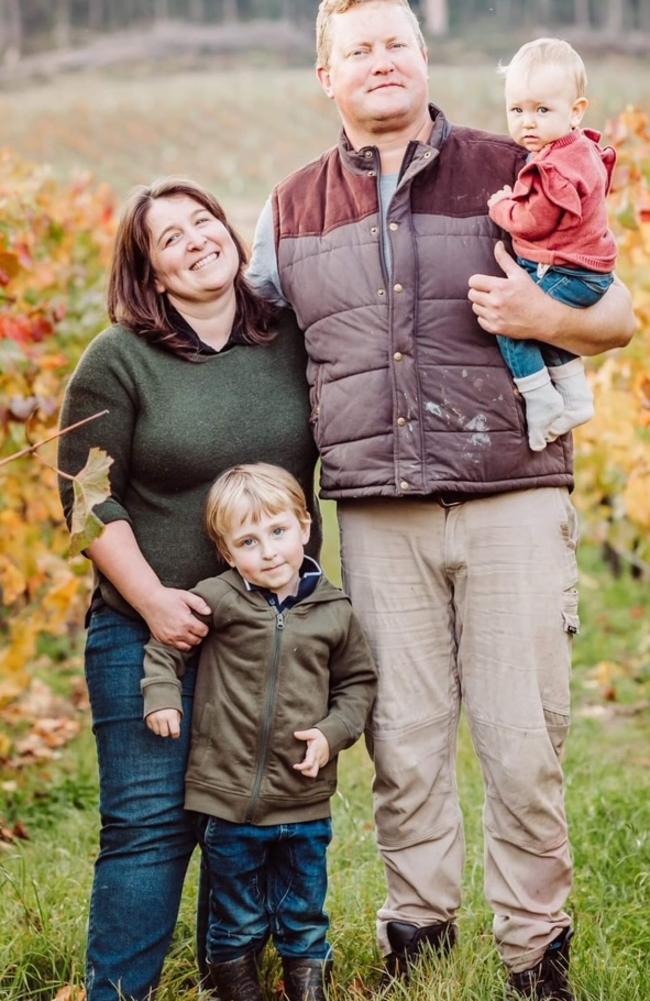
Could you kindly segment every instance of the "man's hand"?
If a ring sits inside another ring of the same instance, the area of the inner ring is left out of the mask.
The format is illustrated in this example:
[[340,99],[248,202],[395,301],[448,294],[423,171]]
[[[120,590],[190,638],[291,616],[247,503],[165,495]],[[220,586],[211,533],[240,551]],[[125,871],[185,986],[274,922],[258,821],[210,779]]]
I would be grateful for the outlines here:
[[303,760],[292,767],[308,777],[315,778],[318,774],[319,770],[326,765],[330,758],[330,749],[328,741],[322,732],[316,728],[311,728],[306,730],[294,732],[294,738],[307,742],[307,749]]
[[517,264],[506,250],[502,242],[495,245],[494,256],[506,277],[477,274],[470,276],[468,297],[481,327],[489,333],[505,335],[515,339],[537,338],[539,331],[547,332],[549,325],[544,314],[552,312],[555,302],[534,283],[527,272]]
[[490,208],[502,201],[508,198],[511,198],[513,193],[511,186],[506,185],[502,188],[491,195],[487,202],[488,208]]
[[181,715],[177,709],[163,709],[151,713],[145,718],[146,726],[158,736],[176,739],[180,738],[180,723]]
[[468,297],[481,327],[490,334],[501,334],[516,339],[535,339],[578,355],[591,356],[613,348],[625,346],[632,336],[635,326],[630,294],[624,285],[615,277],[613,283],[600,301],[585,309],[574,308],[547,295],[513,259],[506,251],[502,242],[495,244],[494,256],[506,277],[499,277],[477,274],[470,277]]

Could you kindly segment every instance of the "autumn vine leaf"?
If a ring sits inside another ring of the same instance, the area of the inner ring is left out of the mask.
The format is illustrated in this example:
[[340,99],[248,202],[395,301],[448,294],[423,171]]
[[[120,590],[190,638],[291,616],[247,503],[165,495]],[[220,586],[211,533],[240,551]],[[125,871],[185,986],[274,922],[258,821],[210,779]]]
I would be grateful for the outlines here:
[[94,447],[90,449],[86,464],[73,478],[74,501],[71,526],[70,556],[76,556],[88,547],[102,532],[104,525],[94,513],[93,508],[107,499],[110,494],[110,485],[108,472],[113,460],[104,450]]

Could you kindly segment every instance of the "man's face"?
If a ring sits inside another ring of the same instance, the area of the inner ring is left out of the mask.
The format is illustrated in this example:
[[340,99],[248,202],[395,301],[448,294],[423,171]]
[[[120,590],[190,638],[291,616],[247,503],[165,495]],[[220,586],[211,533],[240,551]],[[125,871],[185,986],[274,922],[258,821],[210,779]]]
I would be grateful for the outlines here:
[[327,96],[335,101],[345,128],[351,133],[365,132],[370,134],[407,129],[421,118],[428,104],[428,80],[426,54],[421,49],[413,26],[405,9],[386,0],[370,0],[343,13],[333,15],[330,27],[331,48],[329,66],[318,68],[319,79]]

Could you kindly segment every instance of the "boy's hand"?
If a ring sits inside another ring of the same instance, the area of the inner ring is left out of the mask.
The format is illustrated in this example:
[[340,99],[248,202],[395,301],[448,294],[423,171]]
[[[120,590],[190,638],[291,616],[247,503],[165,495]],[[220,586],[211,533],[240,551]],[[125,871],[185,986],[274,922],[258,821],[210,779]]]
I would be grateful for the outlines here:
[[512,197],[512,186],[506,185],[501,189],[492,194],[488,200],[488,208],[492,207],[505,199]]
[[145,718],[146,726],[156,734],[161,737],[170,737],[177,740],[180,736],[180,723],[181,715],[177,709],[163,709],[151,713]]
[[330,758],[330,749],[328,741],[322,732],[316,728],[311,728],[306,730],[294,732],[294,738],[307,742],[307,748],[304,759],[300,762],[293,765],[294,769],[300,771],[307,777],[315,778],[318,774],[319,770],[326,765]]

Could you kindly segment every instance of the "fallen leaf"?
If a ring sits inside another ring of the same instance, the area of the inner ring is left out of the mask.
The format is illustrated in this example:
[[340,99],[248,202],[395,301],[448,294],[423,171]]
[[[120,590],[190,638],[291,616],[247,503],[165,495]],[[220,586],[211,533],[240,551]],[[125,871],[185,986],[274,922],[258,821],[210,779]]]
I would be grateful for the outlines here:
[[83,987],[71,985],[67,985],[59,989],[53,1001],[86,1001],[86,992]]

